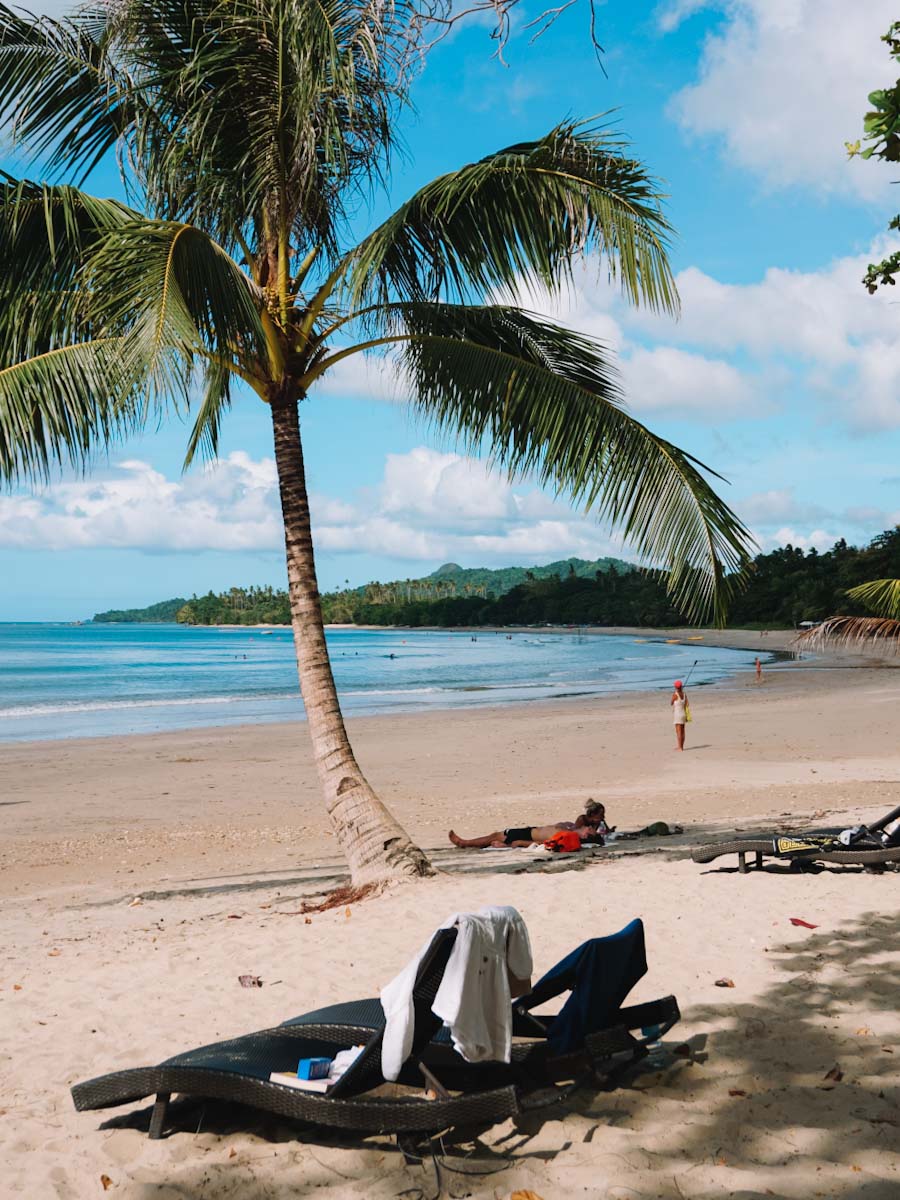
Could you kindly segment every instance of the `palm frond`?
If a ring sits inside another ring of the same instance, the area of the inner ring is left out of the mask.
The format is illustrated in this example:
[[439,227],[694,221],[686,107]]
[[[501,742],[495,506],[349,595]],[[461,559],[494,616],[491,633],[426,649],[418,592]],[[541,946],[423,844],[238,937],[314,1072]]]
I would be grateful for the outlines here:
[[880,655],[900,653],[900,620],[886,617],[857,617],[843,616],[830,618],[799,635],[796,642],[813,651],[835,649]]
[[[512,307],[399,303],[384,311],[385,333],[376,343],[393,344],[411,389],[413,407],[436,429],[474,453],[490,452],[495,462],[514,475],[529,475],[588,509],[621,533],[648,567],[665,570],[667,588],[674,604],[690,619],[723,621],[728,599],[749,561],[753,541],[742,523],[717,496],[696,459],[650,431],[624,411],[614,369],[602,348],[592,341]],[[322,362],[317,370],[323,372],[349,349]]]
[[247,276],[228,255],[199,228],[177,222],[136,220],[110,231],[88,265],[87,280],[97,321],[126,329],[129,345],[149,373],[163,372],[162,381],[171,382],[172,355],[184,366],[191,363],[195,355],[213,356],[235,369],[266,354],[266,341],[261,319],[262,297]]
[[97,331],[91,328],[88,299],[78,283],[86,262],[110,231],[122,227],[139,215],[118,201],[102,199],[68,186],[53,186],[15,179],[0,172],[0,367],[72,340],[81,341],[91,338]]
[[59,20],[0,5],[0,113],[12,114],[12,133],[17,142],[28,146],[35,156],[44,158],[50,171],[72,172],[82,180],[127,130],[135,115],[126,74],[119,70],[107,52],[106,8],[75,10],[70,17]]
[[231,251],[237,234],[262,234],[261,222],[294,231],[297,250],[319,243],[335,254],[338,228],[345,216],[346,189],[382,178],[395,138],[391,116],[402,95],[389,51],[396,39],[394,7],[379,0],[227,0],[120,0],[111,23],[111,39],[141,101],[128,139],[130,154],[154,215],[201,224]]
[[231,408],[230,388],[232,376],[227,367],[216,360],[206,365],[204,392],[191,433],[183,465],[185,471],[191,465],[198,452],[210,459],[217,456],[220,426],[223,414]]
[[46,479],[54,465],[64,462],[83,467],[97,450],[138,427],[144,414],[141,398],[122,339],[113,338],[59,347],[31,359],[0,368],[0,480],[11,483],[19,479]]
[[582,255],[599,251],[610,275],[633,302],[668,311],[678,310],[677,292],[666,254],[672,230],[662,212],[660,188],[642,164],[628,154],[626,143],[606,129],[570,122],[555,128],[539,140],[511,146],[433,181],[415,194],[349,254],[344,282],[353,303],[382,303],[401,298],[426,300],[512,298],[524,282],[554,291],[571,279],[573,264]]
[[865,583],[848,590],[847,595],[852,599],[862,604],[879,616],[900,620],[900,579],[882,579]]

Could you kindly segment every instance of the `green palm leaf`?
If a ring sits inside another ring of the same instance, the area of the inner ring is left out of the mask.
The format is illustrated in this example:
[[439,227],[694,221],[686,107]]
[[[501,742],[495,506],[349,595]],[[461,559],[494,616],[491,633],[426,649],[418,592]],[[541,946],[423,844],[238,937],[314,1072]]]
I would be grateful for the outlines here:
[[873,612],[882,617],[900,619],[900,580],[894,579],[883,579],[865,583],[848,590],[847,594],[850,598],[863,604]]
[[[694,458],[649,430],[624,411],[614,369],[596,342],[511,307],[409,304],[391,306],[383,315],[388,327],[376,344],[394,345],[412,391],[414,408],[441,433],[461,442],[471,453],[489,451],[497,463],[514,475],[528,474],[594,512],[621,532],[648,566],[666,569],[668,591],[677,607],[691,619],[723,621],[728,597],[749,561],[753,541],[740,521],[716,495]],[[355,349],[351,347],[323,361],[314,371],[315,378]]]
[[0,477],[10,481],[20,478],[46,478],[55,464],[67,461],[78,467],[87,463],[98,450],[138,427],[144,418],[143,404],[122,338],[114,338],[59,347],[29,360],[0,368]]
[[264,301],[261,293],[231,258],[204,232],[188,224],[140,219],[110,231],[86,267],[96,320],[127,330],[129,343],[149,372],[168,371],[172,354],[187,365],[198,355],[220,359],[240,372],[242,363],[265,354],[266,338],[261,315]]
[[189,467],[198,453],[208,458],[214,458],[217,454],[222,416],[232,407],[230,390],[232,375],[228,368],[219,362],[211,362],[206,365],[203,395],[191,433],[184,461],[184,470]]
[[40,184],[0,174],[0,367],[70,340],[86,340],[100,332],[91,328],[88,296],[82,289],[82,273],[87,259],[97,250],[109,232],[135,220],[139,215],[120,202],[98,198],[71,187]]
[[626,144],[607,130],[577,122],[559,126],[537,141],[511,146],[431,182],[414,195],[350,254],[344,281],[355,303],[398,299],[485,299],[492,295],[512,297],[523,283],[556,290],[571,277],[573,262],[581,255],[599,250],[611,277],[618,280],[629,299],[655,309],[677,310],[677,293],[665,253],[672,231],[661,211],[659,188],[643,165],[626,154]]
[[134,116],[127,78],[107,55],[106,9],[80,9],[64,20],[41,17],[0,4],[0,112],[14,112],[12,131],[16,140],[29,145],[35,156],[44,158],[51,170],[72,170],[82,180],[126,131]]

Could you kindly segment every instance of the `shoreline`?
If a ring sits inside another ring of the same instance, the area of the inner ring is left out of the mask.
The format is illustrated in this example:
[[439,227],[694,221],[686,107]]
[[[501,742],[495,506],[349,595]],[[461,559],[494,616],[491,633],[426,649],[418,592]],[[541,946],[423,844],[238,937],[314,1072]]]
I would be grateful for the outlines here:
[[[688,754],[675,755],[667,697],[658,691],[348,718],[348,729],[362,769],[415,841],[427,848],[444,846],[448,827],[466,833],[506,827],[518,817],[534,821],[568,819],[588,797],[602,799],[619,828],[635,828],[657,819],[703,828],[780,813],[891,808],[900,802],[900,764],[892,722],[896,691],[891,674],[877,667],[821,670],[787,661],[765,671],[761,688],[747,672],[694,691],[694,722],[688,729]],[[3,743],[0,758],[5,780],[3,845],[0,849],[0,896],[55,890],[151,887],[172,874],[233,871],[236,857],[244,870],[280,871],[294,857],[314,863],[336,851],[321,800],[305,721],[89,738]]]

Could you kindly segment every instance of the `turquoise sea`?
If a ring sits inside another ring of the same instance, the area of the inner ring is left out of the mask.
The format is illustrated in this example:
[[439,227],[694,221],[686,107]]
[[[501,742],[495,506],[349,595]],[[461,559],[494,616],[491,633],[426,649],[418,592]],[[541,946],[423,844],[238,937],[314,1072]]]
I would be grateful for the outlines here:
[[[176,625],[86,625],[0,623],[0,741],[100,736],[295,719],[303,716],[290,631],[185,627]],[[537,629],[514,633],[334,629],[327,636],[344,711],[350,715],[416,711],[667,688],[697,660],[690,686],[710,683],[752,666],[754,653],[694,645],[671,645],[661,641]]]

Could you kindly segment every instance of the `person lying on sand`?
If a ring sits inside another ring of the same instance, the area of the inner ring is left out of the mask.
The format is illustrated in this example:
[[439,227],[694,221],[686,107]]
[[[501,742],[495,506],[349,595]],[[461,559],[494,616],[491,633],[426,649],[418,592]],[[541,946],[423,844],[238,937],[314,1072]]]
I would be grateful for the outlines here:
[[590,801],[586,807],[586,811],[578,816],[574,822],[563,821],[542,826],[511,827],[475,838],[465,839],[458,836],[453,830],[449,831],[449,840],[459,848],[518,848],[546,842],[559,830],[576,831],[583,843],[603,844],[604,834],[610,831],[605,821],[605,809],[603,805]]

